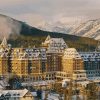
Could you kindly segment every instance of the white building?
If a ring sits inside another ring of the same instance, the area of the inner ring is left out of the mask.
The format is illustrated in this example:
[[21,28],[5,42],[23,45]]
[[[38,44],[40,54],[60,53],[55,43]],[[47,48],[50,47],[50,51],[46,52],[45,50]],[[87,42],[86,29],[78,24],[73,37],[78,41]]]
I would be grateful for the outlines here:
[[0,90],[0,100],[34,100],[34,98],[32,94],[26,89],[22,89],[24,90]]
[[52,53],[60,53],[64,52],[65,49],[68,48],[68,47],[63,38],[51,38],[49,35],[44,42],[43,44],[42,42],[42,45],[47,47],[47,52]]

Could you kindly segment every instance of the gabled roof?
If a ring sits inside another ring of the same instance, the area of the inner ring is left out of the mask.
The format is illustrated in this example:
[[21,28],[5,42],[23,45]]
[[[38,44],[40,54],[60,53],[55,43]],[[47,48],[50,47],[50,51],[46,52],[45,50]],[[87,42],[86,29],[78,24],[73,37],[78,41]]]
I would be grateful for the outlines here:
[[61,53],[62,52],[67,48],[69,47],[67,45],[63,38],[53,38],[47,37],[47,38],[44,43],[45,44],[47,44],[48,45],[47,52],[51,52],[56,53],[54,52],[58,53]]
[[0,90],[0,94],[2,95],[3,93],[4,96],[9,93],[11,97],[24,97],[28,92],[28,90],[26,89],[22,89],[24,90]]
[[80,55],[75,48],[67,48],[64,53],[64,54],[63,58],[68,59],[82,59]]
[[84,61],[100,61],[100,52],[93,51],[95,52],[79,52],[79,53]]
[[48,35],[45,41],[49,41],[51,39],[50,35]]
[[23,49],[23,51],[17,50],[17,51],[13,49],[11,54],[12,60],[13,58],[22,59],[28,59],[26,58],[33,59],[47,59],[46,54],[46,49],[44,48],[25,48],[27,49]]

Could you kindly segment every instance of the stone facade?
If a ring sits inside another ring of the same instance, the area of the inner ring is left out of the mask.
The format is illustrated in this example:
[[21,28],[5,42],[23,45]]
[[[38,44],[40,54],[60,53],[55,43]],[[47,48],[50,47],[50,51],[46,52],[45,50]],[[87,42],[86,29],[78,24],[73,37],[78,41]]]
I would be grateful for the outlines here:
[[48,36],[42,45],[42,47],[38,48],[32,47],[34,48],[11,48],[11,45],[8,45],[6,39],[3,40],[0,46],[0,76],[8,75],[6,74],[9,73],[13,73],[24,79],[25,81],[34,80],[47,80],[62,79],[71,78],[75,80],[86,80],[87,78],[92,79],[93,77],[95,78],[99,78],[100,76],[100,52],[79,52],[74,48],[68,48],[68,47],[63,39],[64,38],[52,38],[49,36]]

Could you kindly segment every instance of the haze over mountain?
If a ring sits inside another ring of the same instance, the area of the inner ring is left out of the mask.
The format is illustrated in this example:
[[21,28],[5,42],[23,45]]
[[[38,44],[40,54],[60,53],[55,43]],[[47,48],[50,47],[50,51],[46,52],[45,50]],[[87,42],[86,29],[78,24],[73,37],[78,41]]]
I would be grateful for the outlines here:
[[77,20],[70,22],[65,22],[67,21],[64,22],[60,21],[50,22],[52,23],[48,22],[49,23],[45,22],[37,26],[37,28],[41,29],[41,30],[53,32],[58,32],[66,34],[69,34],[70,32],[78,27],[82,21],[83,20]]
[[4,37],[8,38],[11,34],[19,34],[21,30],[21,26],[20,22],[7,16],[0,14],[0,39],[2,39]]
[[38,29],[29,25],[24,22],[16,20],[8,16],[0,14],[0,39],[2,39],[4,37],[9,38],[7,39],[12,38],[17,38],[15,37],[22,35],[26,35],[28,36],[35,35],[33,36],[37,35],[41,34],[41,36],[44,31]]
[[72,29],[76,27],[75,23],[73,24],[74,23],[70,24],[66,24],[59,21],[60,22],[50,23],[46,23],[42,24],[42,27],[41,25],[36,28],[29,25],[24,22],[16,20],[8,16],[0,14],[0,39],[4,38],[2,37],[11,38],[12,35],[14,39],[15,36],[22,35],[20,34],[25,35],[38,35],[43,33],[45,34],[47,30],[47,32],[51,32],[50,34],[52,34],[52,32],[61,33],[64,34],[68,34]]
[[53,32],[58,32],[62,33],[67,34],[71,31],[73,27],[71,26],[69,26],[59,22],[55,23],[45,23],[41,25],[40,24],[37,28],[41,29],[41,30]]

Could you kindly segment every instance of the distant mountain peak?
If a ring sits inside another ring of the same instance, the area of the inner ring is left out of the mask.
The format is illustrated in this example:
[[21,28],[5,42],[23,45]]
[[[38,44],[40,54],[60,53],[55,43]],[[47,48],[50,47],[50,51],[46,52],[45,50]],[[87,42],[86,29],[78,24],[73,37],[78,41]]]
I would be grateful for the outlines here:
[[80,26],[73,30],[72,34],[74,35],[86,37],[93,38],[97,40],[99,40],[100,38],[100,19],[96,19],[94,20],[90,20],[80,24]]
[[[0,39],[2,39],[4,37],[8,38],[12,36],[14,37],[21,34],[26,35],[35,34],[36,36],[36,32],[37,33],[41,34],[45,31],[53,32],[57,33],[68,34],[80,36],[85,37],[93,38],[97,40],[99,40],[100,38],[100,19],[90,20],[83,23],[79,25],[79,21],[77,24],[76,22],[71,24],[67,23],[62,23],[61,21],[46,23],[48,22],[45,22],[37,27],[38,28],[33,27],[29,25],[24,22],[19,21],[8,16],[0,14]],[[40,32],[41,30],[41,33]]]

